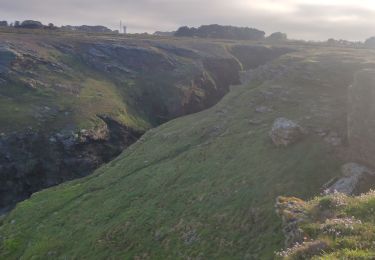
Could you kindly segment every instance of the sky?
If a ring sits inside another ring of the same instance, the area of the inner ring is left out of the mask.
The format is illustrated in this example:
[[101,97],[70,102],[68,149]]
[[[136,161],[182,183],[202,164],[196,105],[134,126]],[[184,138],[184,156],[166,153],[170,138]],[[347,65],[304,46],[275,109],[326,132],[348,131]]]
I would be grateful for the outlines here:
[[253,27],[264,31],[268,34],[277,31],[286,32],[291,39],[320,40],[325,40],[329,38],[353,40],[363,40],[375,35],[375,0],[225,0],[57,0],[0,0],[0,19],[9,21],[31,19],[41,21],[46,24],[51,22],[57,25],[103,25],[113,29],[118,29],[121,20],[126,24],[130,33],[142,32],[167,31],[175,30],[179,27],[184,25],[196,27],[203,24],[215,24]]

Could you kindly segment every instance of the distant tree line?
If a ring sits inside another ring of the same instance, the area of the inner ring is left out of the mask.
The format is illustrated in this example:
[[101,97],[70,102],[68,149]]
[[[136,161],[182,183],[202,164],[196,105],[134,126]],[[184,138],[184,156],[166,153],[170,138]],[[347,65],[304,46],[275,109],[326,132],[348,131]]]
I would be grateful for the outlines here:
[[20,22],[21,21],[16,21],[13,23],[8,23],[8,21],[0,21],[0,27],[12,27],[16,28],[35,29],[52,29],[57,28],[51,23],[50,23],[47,25],[43,25],[41,22],[32,20],[27,20]]
[[[155,32],[154,35],[161,36],[191,37],[224,39],[243,40],[265,40],[271,42],[282,42],[288,40],[286,33],[277,32],[273,33],[267,37],[265,37],[265,32],[257,29],[246,27],[224,26],[216,24],[212,24],[210,25],[203,25],[197,28],[185,26],[181,27],[175,32]],[[75,26],[65,25],[67,26],[56,27],[52,22],[47,25],[43,25],[40,21],[30,20],[9,22],[4,20],[0,21],[0,27],[8,27],[30,29],[55,29],[67,31],[73,31],[91,33],[118,33],[118,31],[114,31],[104,26],[99,25],[97,26],[89,26],[87,25]],[[369,38],[363,42],[355,42],[344,40],[329,39],[324,43],[330,46],[337,46],[361,48],[375,48],[375,36]]]
[[178,37],[188,37],[211,38],[231,39],[244,40],[261,40],[265,39],[265,32],[252,28],[245,27],[225,26],[214,24],[210,25],[204,25],[197,28],[193,28],[195,27],[190,28],[186,26],[181,27],[176,31],[174,35]]
[[8,23],[8,21],[0,21],[0,27],[10,27],[28,29],[56,29],[68,31],[88,32],[91,33],[113,33],[117,32],[112,30],[104,26],[99,25],[97,26],[90,26],[86,25],[76,26],[70,26],[70,25],[59,27],[54,26],[54,24],[50,23],[47,25],[43,25],[40,21],[30,20],[26,20],[21,22],[20,21],[16,21],[13,23]]
[[266,38],[266,40],[273,42],[287,41],[286,40],[288,39],[287,34],[279,32],[274,32],[276,33],[273,33]]
[[101,25],[95,26],[90,26],[86,25],[76,26],[66,25],[68,26],[62,26],[61,28],[62,30],[75,31],[93,33],[108,33],[115,32],[110,29],[104,26],[99,26]]
[[369,48],[375,48],[375,37],[370,37],[372,38],[368,38],[365,42],[365,46]]

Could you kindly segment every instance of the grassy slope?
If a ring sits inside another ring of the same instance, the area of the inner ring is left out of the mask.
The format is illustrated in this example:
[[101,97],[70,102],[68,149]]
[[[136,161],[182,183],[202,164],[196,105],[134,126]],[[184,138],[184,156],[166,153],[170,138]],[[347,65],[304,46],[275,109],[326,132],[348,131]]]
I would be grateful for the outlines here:
[[[245,259],[272,258],[275,250],[282,248],[283,240],[280,221],[274,213],[273,205],[276,197],[281,194],[309,198],[318,192],[321,185],[337,174],[341,163],[333,154],[332,149],[312,133],[301,142],[288,148],[275,148],[269,140],[268,132],[274,119],[282,115],[297,120],[303,125],[335,129],[342,127],[343,105],[346,99],[345,90],[354,67],[344,64],[352,52],[330,55],[331,50],[321,53],[314,51],[289,55],[274,63],[275,67],[288,65],[291,69],[275,82],[271,81],[234,88],[218,105],[206,111],[172,121],[148,132],[144,137],[115,160],[96,171],[95,175],[34,194],[31,199],[19,204],[4,221],[0,231],[1,239],[0,256],[6,259],[60,257],[85,259],[102,258],[167,258],[171,259],[191,257]],[[273,111],[265,114],[255,113],[255,107],[259,105],[273,106]],[[262,120],[259,125],[249,123],[250,119]],[[274,93],[267,98],[269,92]]]
[[[318,197],[308,202],[300,201],[297,203],[305,217],[304,221],[299,223],[299,227],[302,229],[307,240],[303,243],[288,250],[283,252],[283,259],[351,259],[355,260],[375,258],[375,248],[374,244],[375,236],[375,223],[374,219],[375,201],[375,193],[372,191],[369,193],[354,197],[350,197],[343,194],[336,194]],[[323,250],[315,250],[312,245],[318,243],[325,245]],[[284,198],[285,202],[293,200],[298,201],[294,198]]]
[[[34,73],[45,85],[38,85],[34,88],[26,87],[24,83],[18,80],[23,79],[28,80],[30,76],[26,75],[13,77],[11,81],[0,89],[0,108],[2,112],[0,116],[1,127],[0,131],[8,132],[29,127],[36,129],[45,129],[56,130],[67,124],[75,124],[80,128],[91,127],[99,122],[96,114],[107,114],[112,116],[120,122],[130,127],[143,130],[149,128],[150,124],[145,116],[133,110],[129,105],[127,93],[123,86],[116,85],[110,77],[93,69],[78,58],[62,53],[56,49],[48,46],[48,44],[59,42],[77,44],[77,38],[58,34],[51,40],[44,34],[33,36],[26,33],[25,35],[12,33],[8,35],[3,33],[4,38],[19,48],[33,51],[38,56],[50,62],[56,62],[66,67],[63,72],[56,72],[47,66],[42,65],[27,67],[27,73]],[[52,116],[46,115],[41,122],[36,116],[45,107],[56,109],[60,112]],[[56,84],[65,85],[70,89],[57,88]],[[20,64],[18,70],[25,71],[24,64]],[[68,115],[60,111],[69,111]],[[90,40],[95,42],[95,38]]]
[[[151,114],[153,109],[152,104],[137,104],[137,100],[142,97],[142,92],[147,91],[155,103],[168,105],[169,100],[180,101],[183,91],[179,88],[189,88],[192,79],[204,71],[201,64],[205,56],[232,58],[226,49],[227,43],[216,41],[196,41],[188,39],[174,39],[151,37],[143,39],[135,37],[127,38],[119,35],[103,34],[81,34],[32,30],[16,30],[0,29],[0,45],[10,45],[12,49],[23,53],[22,59],[15,62],[12,66],[16,73],[11,74],[10,79],[0,87],[0,131],[5,133],[15,131],[29,127],[55,131],[69,124],[73,124],[79,128],[90,128],[101,122],[95,115],[106,114],[127,126],[139,130],[145,130],[160,123],[156,116]],[[167,71],[163,76],[160,72],[154,73],[143,73],[138,71],[133,74],[119,73],[109,73],[96,69],[81,58],[80,48],[89,48],[90,44],[100,43],[114,44],[143,47],[154,53],[163,55],[177,64],[173,71]],[[183,57],[172,52],[175,45],[197,53],[195,57]],[[55,46],[72,46],[74,53],[65,52]],[[55,63],[63,66],[63,71],[58,71],[51,67],[50,63]],[[27,82],[34,79],[38,81],[33,88],[27,87]],[[51,114],[42,109],[46,107],[59,111]],[[35,62],[34,56],[48,63]],[[43,116],[43,120],[39,120],[38,114]],[[25,58],[25,52],[32,58]],[[172,51],[167,49],[163,47],[172,47]]]

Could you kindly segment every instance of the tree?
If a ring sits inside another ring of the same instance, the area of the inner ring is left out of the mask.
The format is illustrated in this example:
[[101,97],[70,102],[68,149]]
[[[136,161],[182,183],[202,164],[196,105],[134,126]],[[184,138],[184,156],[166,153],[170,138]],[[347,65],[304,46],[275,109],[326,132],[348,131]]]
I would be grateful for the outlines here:
[[277,42],[282,41],[286,41],[287,39],[287,34],[279,32],[274,32],[276,33],[272,33],[269,37],[268,35],[267,39],[269,41]]
[[245,27],[225,26],[220,25],[216,24],[212,24],[210,25],[203,25],[198,28],[190,28],[186,26],[179,28],[175,34],[175,36],[195,37],[206,38],[218,38],[226,39],[249,40],[263,40],[264,38],[265,32],[252,28]]
[[6,21],[0,21],[0,27],[7,27],[8,26],[8,22]]
[[20,21],[15,21],[14,23],[14,27],[20,27],[20,23],[21,25]]
[[20,27],[28,29],[39,29],[43,28],[43,24],[41,22],[32,20],[26,20],[21,23]]
[[181,27],[176,31],[175,36],[180,37],[192,37],[193,35],[193,30],[192,32],[193,27],[192,29],[188,28],[190,27],[184,26],[182,27]]
[[337,41],[335,39],[331,38],[330,37],[327,41],[327,44],[330,45],[336,45],[337,43]]
[[365,41],[365,46],[369,48],[375,48],[375,37],[372,37],[368,39]]

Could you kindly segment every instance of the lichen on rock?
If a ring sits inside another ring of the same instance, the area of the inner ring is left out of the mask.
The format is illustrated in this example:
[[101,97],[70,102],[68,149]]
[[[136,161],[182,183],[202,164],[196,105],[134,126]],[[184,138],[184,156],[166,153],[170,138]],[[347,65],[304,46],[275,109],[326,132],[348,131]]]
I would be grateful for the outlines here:
[[306,134],[306,130],[301,127],[300,125],[293,121],[282,117],[276,119],[269,134],[273,142],[276,146],[283,146],[285,147],[292,144],[297,142],[298,141]]
[[302,229],[299,228],[299,223],[306,220],[305,202],[297,198],[278,197],[275,206],[277,214],[282,217],[283,227],[283,231],[285,238],[285,244],[287,248],[294,245],[297,243],[302,243],[305,239],[305,235]]

